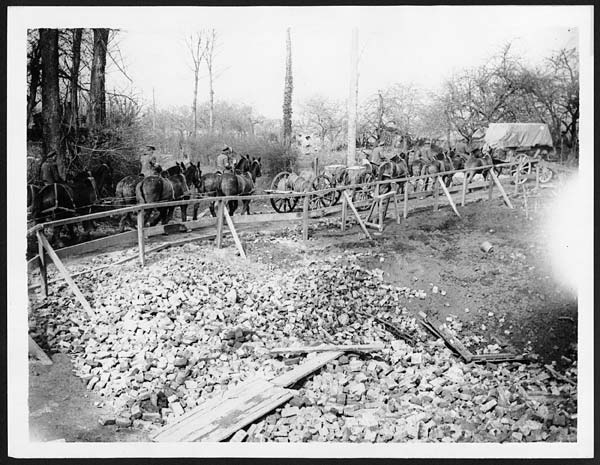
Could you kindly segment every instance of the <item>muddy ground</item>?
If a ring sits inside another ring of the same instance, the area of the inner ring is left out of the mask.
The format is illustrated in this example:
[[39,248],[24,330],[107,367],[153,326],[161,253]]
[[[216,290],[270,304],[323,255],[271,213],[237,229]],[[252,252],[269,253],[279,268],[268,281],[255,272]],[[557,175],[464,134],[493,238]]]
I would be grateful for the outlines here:
[[[410,300],[406,306],[412,312],[424,311],[443,320],[449,318],[462,323],[461,337],[481,336],[487,343],[496,342],[508,351],[531,354],[541,362],[555,363],[560,372],[577,362],[577,298],[553,277],[547,232],[544,227],[551,200],[549,188],[538,201],[538,209],[527,219],[518,198],[512,211],[499,199],[475,202],[459,208],[461,219],[447,206],[433,213],[430,209],[413,213],[398,225],[390,218],[383,233],[374,233],[374,243],[367,242],[355,223],[345,233],[339,230],[339,218],[324,219],[311,225],[310,238],[306,244],[299,240],[300,227],[280,225],[242,234],[250,264],[254,262],[258,268],[267,264],[271,269],[296,267],[312,255],[336,257],[342,263],[347,252],[361,252],[361,265],[370,269],[381,269],[386,282],[424,290],[427,298]],[[52,367],[30,366],[29,397],[31,439],[44,441],[63,438],[68,441],[144,441],[147,437],[144,431],[98,425],[98,417],[110,410],[95,393],[86,390],[84,382],[72,374],[68,355],[54,354]],[[479,247],[484,240],[494,245],[491,252],[485,253]],[[72,262],[69,266],[86,264],[84,257]],[[231,239],[225,239],[225,248],[234,248]],[[232,259],[230,254],[222,254],[222,260]],[[170,253],[184,253],[175,246]]]

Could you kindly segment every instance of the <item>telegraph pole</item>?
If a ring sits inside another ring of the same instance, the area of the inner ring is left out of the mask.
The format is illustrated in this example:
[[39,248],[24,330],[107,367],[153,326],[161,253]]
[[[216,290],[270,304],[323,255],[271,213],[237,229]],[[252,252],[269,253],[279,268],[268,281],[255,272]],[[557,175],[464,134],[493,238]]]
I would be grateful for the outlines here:
[[352,31],[351,50],[349,95],[348,104],[348,137],[347,166],[351,166],[356,165],[356,130],[357,108],[358,82],[358,28],[354,27]]

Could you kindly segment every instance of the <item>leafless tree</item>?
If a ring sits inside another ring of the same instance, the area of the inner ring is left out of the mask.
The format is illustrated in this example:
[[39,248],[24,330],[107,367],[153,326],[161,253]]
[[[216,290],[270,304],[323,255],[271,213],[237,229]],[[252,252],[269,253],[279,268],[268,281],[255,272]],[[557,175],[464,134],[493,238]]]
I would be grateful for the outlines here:
[[193,123],[193,129],[192,136],[195,140],[197,133],[198,126],[197,115],[197,103],[198,85],[200,69],[201,64],[206,52],[206,48],[202,43],[206,41],[202,32],[196,32],[189,37],[186,41],[192,61],[192,67],[194,74],[194,85],[192,109]]
[[292,64],[291,38],[290,33],[290,28],[287,28],[286,37],[286,67],[283,104],[283,129],[282,127],[283,135],[283,144],[287,151],[289,151],[291,145],[292,131],[292,97],[293,87]]
[[94,29],[93,57],[91,70],[90,93],[90,107],[87,114],[88,120],[88,127],[93,130],[98,128],[105,124],[106,116],[106,104],[105,81],[107,47],[110,29]]

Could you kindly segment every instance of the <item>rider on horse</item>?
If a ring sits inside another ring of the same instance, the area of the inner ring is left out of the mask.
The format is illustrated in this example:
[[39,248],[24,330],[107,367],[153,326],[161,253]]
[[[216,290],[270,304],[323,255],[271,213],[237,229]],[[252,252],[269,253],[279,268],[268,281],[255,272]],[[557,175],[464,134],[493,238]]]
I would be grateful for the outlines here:
[[232,171],[232,161],[231,157],[233,152],[229,146],[225,145],[221,152],[217,157],[217,172],[221,174],[228,171]]

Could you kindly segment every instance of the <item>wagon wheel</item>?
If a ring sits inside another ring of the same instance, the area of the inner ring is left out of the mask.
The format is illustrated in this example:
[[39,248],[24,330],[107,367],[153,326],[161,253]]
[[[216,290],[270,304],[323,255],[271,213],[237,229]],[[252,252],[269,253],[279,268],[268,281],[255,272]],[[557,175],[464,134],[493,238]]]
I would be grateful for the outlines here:
[[[334,191],[327,193],[323,194],[319,194],[312,197],[311,204],[311,208],[321,208],[328,207],[334,205],[339,199],[339,195]],[[314,190],[322,190],[332,188],[333,184],[331,180],[328,176],[323,174],[316,177],[312,184]]]
[[[358,202],[370,199],[373,186],[365,186],[354,189],[352,198],[353,202]],[[369,183],[374,181],[374,177],[372,173],[365,173],[362,178],[360,183],[363,184]],[[363,206],[358,209],[360,210],[370,208],[367,206]]]
[[[295,207],[298,201],[298,197],[289,198],[287,197],[283,197],[279,198],[271,198],[270,202],[275,211],[279,213],[287,213],[292,211]],[[292,173],[286,172],[281,172],[275,176],[271,184],[271,190],[288,190],[289,186],[287,187],[288,179]]]
[[532,168],[532,164],[530,160],[525,156],[524,156],[519,159],[519,163],[514,171],[513,175],[516,175],[517,170],[519,174],[519,184],[522,184],[526,182],[528,176],[531,172]]
[[540,165],[539,175],[539,179],[540,183],[546,183],[550,181],[553,177],[554,173],[549,167],[544,164]]

